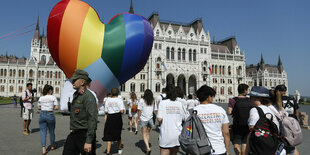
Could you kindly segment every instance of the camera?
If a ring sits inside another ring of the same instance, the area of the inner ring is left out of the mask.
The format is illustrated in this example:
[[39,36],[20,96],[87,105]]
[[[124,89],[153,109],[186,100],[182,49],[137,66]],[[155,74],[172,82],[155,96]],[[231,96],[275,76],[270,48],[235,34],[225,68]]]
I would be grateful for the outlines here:
[[37,89],[33,89],[29,92],[36,93],[37,93]]

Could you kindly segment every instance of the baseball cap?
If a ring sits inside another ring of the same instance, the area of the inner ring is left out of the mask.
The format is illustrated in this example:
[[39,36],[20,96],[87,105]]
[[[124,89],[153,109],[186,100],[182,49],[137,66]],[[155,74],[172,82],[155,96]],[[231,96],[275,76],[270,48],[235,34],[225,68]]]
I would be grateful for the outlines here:
[[270,97],[269,94],[269,90],[267,88],[260,86],[253,86],[249,94],[247,94],[251,97],[266,97],[264,98]]

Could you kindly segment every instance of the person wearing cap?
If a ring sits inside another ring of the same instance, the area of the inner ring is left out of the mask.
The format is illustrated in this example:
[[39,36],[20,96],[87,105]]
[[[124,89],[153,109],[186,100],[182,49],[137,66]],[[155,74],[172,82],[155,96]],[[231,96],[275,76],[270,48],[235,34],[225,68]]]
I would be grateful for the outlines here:
[[[260,118],[259,114],[256,108],[255,107],[257,107],[261,108],[265,115],[266,113],[271,114],[273,119],[272,120],[277,126],[279,132],[279,123],[277,119],[275,119],[276,117],[271,109],[270,109],[266,106],[270,103],[265,101],[270,99],[270,93],[268,89],[264,87],[260,86],[253,86],[249,94],[251,103],[254,107],[254,108],[251,109],[249,115],[248,124],[250,131],[253,131],[255,125]],[[249,146],[249,141],[250,133],[249,135],[246,147],[247,147],[246,150],[247,154],[250,151]],[[286,153],[285,149],[283,149],[280,155],[284,155]]]
[[[269,91],[267,88],[260,86],[253,86],[249,94],[251,103],[254,107],[254,108],[251,109],[249,115],[248,123],[250,131],[253,129],[256,123],[259,119],[260,118],[257,110],[255,107],[260,107],[266,115],[267,112],[273,115],[273,118],[276,118],[274,114],[265,104],[267,104],[267,102],[264,102],[264,100],[270,98]],[[273,119],[272,119],[275,124],[277,125],[279,131],[279,123],[277,119]]]
[[94,96],[85,86],[92,80],[88,77],[88,73],[80,69],[76,69],[76,70],[71,78],[73,84],[73,88],[77,91],[73,95],[73,99],[69,109],[70,113],[70,129],[71,131],[67,138],[64,146],[63,155],[77,155],[81,153],[84,154],[88,153],[93,155],[96,154],[96,138],[97,120],[98,120],[97,116],[98,112],[97,107],[96,100]]

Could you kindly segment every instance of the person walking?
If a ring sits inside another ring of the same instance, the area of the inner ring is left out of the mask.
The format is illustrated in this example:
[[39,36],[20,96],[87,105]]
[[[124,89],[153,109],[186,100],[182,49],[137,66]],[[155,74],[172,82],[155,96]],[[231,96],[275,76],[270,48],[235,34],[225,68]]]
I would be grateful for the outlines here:
[[[274,102],[275,100],[275,111],[276,109],[279,115],[280,113],[280,116],[284,114],[285,116],[285,114],[298,120],[299,114],[299,107],[297,101],[292,97],[287,96],[286,93],[287,89],[285,85],[279,85],[275,88],[274,92],[275,96]],[[297,147],[293,146],[285,146],[285,148],[287,155],[299,155],[299,151],[298,151]]]
[[38,110],[42,110],[40,112],[39,120],[40,134],[41,138],[42,154],[46,154],[47,153],[46,148],[46,143],[47,129],[48,129],[50,136],[50,140],[51,150],[52,150],[56,149],[55,136],[55,125],[56,123],[54,113],[53,111],[59,109],[57,98],[54,96],[53,95],[53,87],[49,85],[45,85],[42,92],[43,96],[40,97],[38,103]]
[[98,120],[97,116],[98,112],[97,107],[96,100],[94,96],[85,86],[92,80],[88,77],[88,73],[80,69],[76,69],[73,75],[70,80],[72,79],[73,87],[76,91],[73,96],[73,99],[69,109],[70,111],[70,128],[71,132],[67,137],[65,144],[64,143],[63,155],[70,155],[87,154],[96,155],[96,140],[97,120]]
[[118,154],[122,154],[122,146],[121,133],[123,125],[122,119],[122,115],[125,111],[125,107],[122,99],[118,97],[120,91],[116,88],[112,88],[111,93],[112,97],[107,99],[105,103],[105,118],[104,135],[102,139],[102,140],[107,142],[107,149],[106,154],[111,154],[111,145],[113,141],[117,141],[118,143]]
[[17,108],[17,97],[15,93],[13,97],[13,102],[14,108]]
[[227,113],[228,115],[232,115],[233,119],[233,124],[232,128],[233,138],[232,142],[234,147],[234,151],[236,155],[245,155],[246,149],[247,138],[249,133],[249,128],[247,124],[248,122],[249,114],[250,110],[252,107],[250,100],[246,95],[248,94],[248,90],[249,86],[245,84],[240,84],[238,87],[238,91],[239,95],[229,100],[229,104],[228,106]]
[[170,85],[169,84],[166,88],[167,95],[165,100],[162,100],[159,105],[158,110],[157,119],[160,125],[159,145],[160,149],[160,154],[163,155],[176,155],[179,149],[180,144],[178,138],[181,133],[182,127],[182,123],[185,119],[185,114],[184,112],[182,103],[178,101],[176,101],[177,96],[176,91],[174,86]]
[[22,117],[24,121],[23,126],[24,124],[24,135],[29,135],[30,131],[29,127],[33,116],[33,109],[34,95],[32,91],[32,83],[27,83],[26,85],[27,89],[22,93],[23,109],[22,110]]
[[138,132],[137,118],[138,114],[138,102],[136,94],[133,92],[131,92],[130,95],[130,100],[128,102],[129,109],[128,111],[129,123],[130,127],[129,128],[130,132],[132,132],[132,127],[134,123],[135,129],[135,134],[139,133]]
[[197,115],[200,119],[209,138],[211,144],[214,150],[214,152],[212,152],[212,155],[229,155],[230,140],[229,125],[229,121],[225,110],[221,107],[217,105],[213,104],[213,97],[215,97],[216,93],[213,88],[209,87],[210,86],[203,85],[203,86],[199,88],[196,92],[198,98],[200,102],[201,103],[192,109],[197,111]]
[[[268,106],[270,102],[267,100],[270,99],[269,91],[267,88],[260,86],[253,86],[249,94],[251,103],[253,106],[253,107],[250,111],[249,115],[248,124],[250,132],[249,134],[251,134],[251,132],[254,132],[254,127],[257,122],[260,118],[260,116],[258,110],[254,107],[259,107],[262,111],[264,114],[268,114],[269,115],[265,117],[271,118],[275,125],[277,126],[279,132],[279,123],[274,114],[267,106]],[[246,153],[250,153],[251,152],[249,144],[250,142],[250,138],[248,138],[247,143]],[[286,151],[282,151],[281,155],[285,152]],[[247,136],[250,137],[250,136],[251,135]]]
[[154,111],[156,110],[155,107],[156,106],[154,100],[153,94],[151,90],[150,89],[146,89],[144,93],[143,98],[140,103],[139,101],[138,110],[138,123],[140,124],[142,132],[142,136],[145,144],[145,148],[146,154],[150,154],[151,152],[151,150],[149,146],[150,134],[151,128],[153,128],[154,127],[153,116]]
[[187,103],[187,110],[193,109],[195,107],[200,103],[198,102],[194,99],[192,94],[189,94],[188,96],[188,100],[186,101]]

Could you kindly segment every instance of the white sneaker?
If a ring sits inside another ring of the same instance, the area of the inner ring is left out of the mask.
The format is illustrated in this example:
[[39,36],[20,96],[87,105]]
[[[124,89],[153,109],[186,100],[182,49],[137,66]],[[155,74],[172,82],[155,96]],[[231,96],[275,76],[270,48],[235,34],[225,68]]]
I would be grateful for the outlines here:
[[118,154],[122,154],[122,150],[118,150]]

